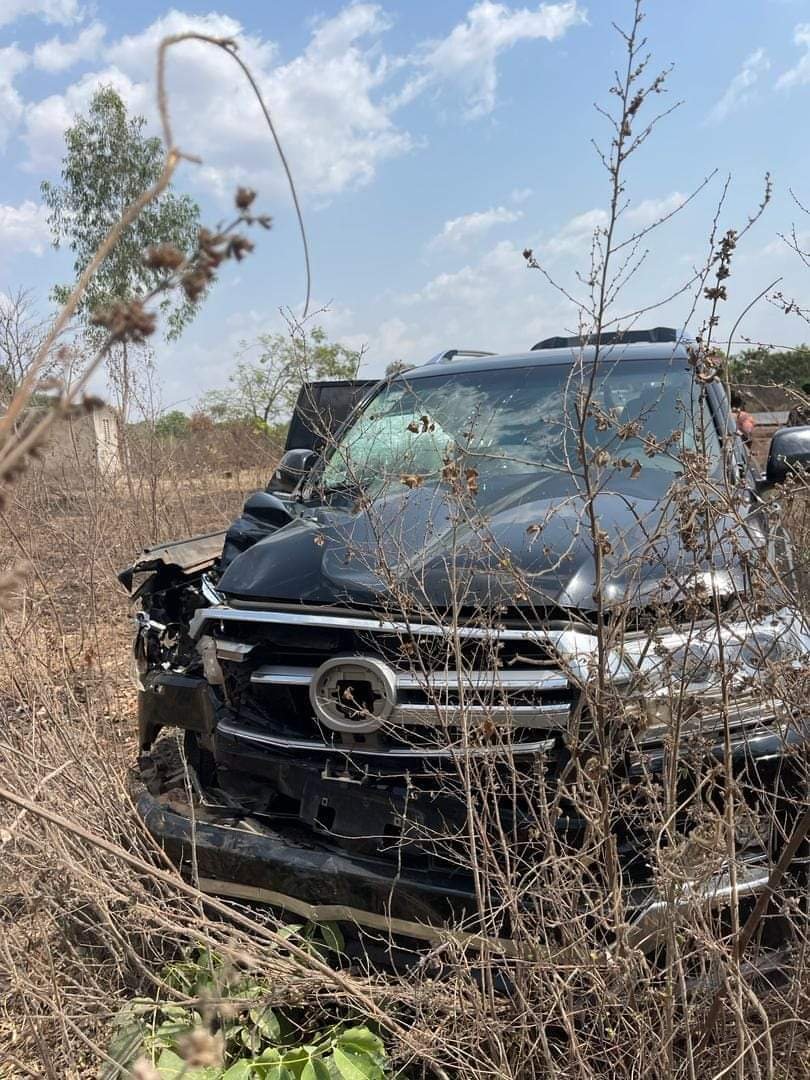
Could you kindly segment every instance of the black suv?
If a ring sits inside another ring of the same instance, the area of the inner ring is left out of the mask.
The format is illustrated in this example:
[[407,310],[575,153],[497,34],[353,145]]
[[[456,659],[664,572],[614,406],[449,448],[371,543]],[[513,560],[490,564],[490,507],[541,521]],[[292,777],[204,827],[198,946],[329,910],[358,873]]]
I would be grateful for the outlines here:
[[[505,797],[501,816],[525,859],[541,858],[550,845],[531,815],[538,784],[560,789],[593,751],[593,692],[612,718],[611,778],[617,793],[610,824],[631,916],[630,940],[646,949],[655,943],[665,906],[654,887],[645,809],[629,811],[624,793],[640,777],[662,777],[676,746],[682,809],[706,789],[701,774],[729,757],[759,792],[780,790],[808,736],[806,715],[784,705],[774,690],[773,671],[800,665],[810,642],[801,614],[773,590],[749,600],[753,568],[774,564],[790,579],[791,548],[766,493],[810,457],[810,428],[784,429],[774,436],[765,477],[758,474],[737,431],[722,382],[679,335],[657,333],[594,346],[560,339],[512,356],[449,353],[378,383],[311,384],[303,389],[284,456],[267,490],[252,495],[229,531],[149,549],[120,579],[139,602],[135,651],[140,689],[139,730],[144,780],[138,804],[148,826],[177,862],[188,863],[193,838],[201,886],[213,892],[277,904],[310,919],[340,918],[429,939],[447,919],[475,921],[476,893],[461,847],[469,805],[458,785],[466,762],[522,776],[520,795]],[[159,777],[153,750],[161,728],[182,728],[198,794],[193,822]],[[737,843],[736,896],[752,897],[764,888],[775,852],[755,834]],[[564,794],[547,826],[566,852],[585,844],[589,826]],[[710,903],[720,902],[732,892],[727,864],[700,885]],[[696,820],[680,810],[676,828],[687,838]]]

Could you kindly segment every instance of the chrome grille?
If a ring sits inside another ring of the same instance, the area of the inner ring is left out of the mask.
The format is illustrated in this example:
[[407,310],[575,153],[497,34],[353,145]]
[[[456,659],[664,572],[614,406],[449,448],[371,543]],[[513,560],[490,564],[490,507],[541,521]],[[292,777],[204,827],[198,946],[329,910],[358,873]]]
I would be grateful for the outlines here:
[[[508,727],[547,730],[564,729],[569,719],[573,692],[561,672],[511,669],[507,671],[435,672],[421,673],[396,671],[397,702],[387,722],[392,726],[461,727],[465,721],[473,727],[487,721],[500,728]],[[251,671],[250,682],[260,685],[310,686],[317,669],[280,665],[262,665]],[[513,699],[519,696],[520,700],[534,699],[531,704],[514,703]]]

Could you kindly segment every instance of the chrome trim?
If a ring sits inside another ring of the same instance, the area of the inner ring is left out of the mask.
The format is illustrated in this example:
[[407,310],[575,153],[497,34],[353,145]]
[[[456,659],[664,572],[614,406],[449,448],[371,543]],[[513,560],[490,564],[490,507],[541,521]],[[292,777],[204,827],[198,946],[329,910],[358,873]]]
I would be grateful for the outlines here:
[[429,747],[397,748],[385,750],[352,746],[331,745],[313,740],[288,739],[253,731],[221,719],[217,726],[217,732],[230,737],[278,749],[289,749],[388,759],[395,758],[445,759],[449,760],[460,757],[485,757],[507,752],[512,755],[534,754],[547,752],[555,746],[555,739],[550,739],[527,743],[509,744],[505,746],[477,747],[467,749],[456,747],[439,748]]
[[[373,727],[363,728],[347,723],[345,731],[375,730],[383,723],[390,725],[459,727],[465,720],[472,725],[487,721],[500,726],[547,730],[566,726],[570,718],[570,705],[566,703],[518,705],[482,703],[474,699],[465,706],[445,704],[438,700],[414,703],[395,702],[393,710]],[[416,674],[389,669],[396,682],[396,690],[418,690],[439,695],[443,690],[465,688],[473,695],[478,691],[568,688],[569,683],[561,673],[518,670],[459,673],[455,671],[429,673],[424,678]],[[310,686],[310,696],[317,669],[302,667],[278,665],[261,665],[251,675],[251,682],[261,685]],[[347,657],[326,661],[331,666],[341,662],[351,663],[352,659],[371,662],[371,658]]]
[[487,671],[472,670],[459,672],[455,671],[419,672],[402,672],[397,674],[397,687],[403,689],[429,690],[457,689],[462,688],[471,692],[494,689],[512,690],[527,689],[537,690],[564,689],[570,688],[569,682],[560,670],[514,669]]
[[204,598],[208,603],[217,605],[222,602],[222,595],[213,587],[206,573],[201,576],[201,591]]
[[503,728],[507,727],[550,730],[566,726],[570,718],[570,710],[567,705],[494,706],[479,705],[449,706],[438,703],[396,705],[384,727],[393,725],[461,727],[466,717],[467,724],[473,726],[486,721]]
[[167,629],[167,625],[152,619],[144,610],[140,610],[135,613],[134,618],[137,625],[140,629],[148,629],[155,630],[161,633]]
[[[320,665],[309,686],[309,700],[315,715],[322,725],[334,731],[351,735],[374,733],[390,718],[396,707],[397,701],[396,671],[379,658],[362,656],[342,657],[331,657]],[[372,691],[370,707],[356,704],[350,712],[340,702],[339,698],[353,698],[351,687],[341,689],[342,682],[368,683]]]
[[[509,669],[498,671],[482,671],[472,670],[468,672],[445,671],[424,673],[396,672],[397,689],[430,691],[463,688],[471,692],[493,689],[515,690],[524,689],[543,690],[566,689],[571,685],[561,671],[546,671]],[[308,685],[317,669],[308,667],[284,665],[261,665],[255,669],[251,676],[251,681],[257,683],[292,685]]]
[[[506,640],[524,641],[547,645],[556,655],[574,680],[585,684],[592,676],[593,662],[598,650],[597,635],[572,628],[562,629],[520,629],[495,627],[447,626],[436,623],[413,623],[375,618],[336,615],[326,612],[319,614],[258,609],[242,609],[222,605],[198,609],[190,620],[189,629],[192,639],[199,636],[207,622],[225,624],[229,622],[341,629],[413,636],[439,637],[451,641],[457,638],[496,642]],[[608,656],[608,675],[616,686],[628,682],[635,669],[620,649],[615,649]]]
[[223,639],[214,639],[216,646],[216,654],[218,658],[233,662],[239,663],[243,663],[256,645],[245,643]]
[[647,903],[628,927],[626,941],[629,948],[638,948],[644,952],[649,952],[656,946],[664,943],[667,928],[672,925],[674,915],[689,908],[690,904],[698,904],[705,909],[732,903],[735,897],[739,900],[762,892],[768,885],[770,874],[767,864],[746,865],[742,860],[737,866],[736,884],[732,885],[731,876],[727,868],[707,881],[697,884],[686,882],[681,893],[672,900],[654,899]]
[[278,665],[261,665],[252,672],[250,682],[258,684],[285,685],[293,685],[308,686],[316,670],[315,668]]
[[339,628],[353,630],[364,630],[395,634],[451,637],[456,633],[461,637],[484,640],[491,638],[499,640],[533,640],[552,643],[556,635],[572,635],[593,642],[593,647],[587,651],[596,651],[596,640],[595,636],[572,630],[554,631],[523,630],[495,627],[491,628],[460,626],[453,628],[438,624],[412,623],[362,617],[341,616],[248,609],[239,609],[226,606],[213,606],[208,608],[198,609],[190,621],[190,630],[192,637],[198,635],[204,621],[234,621],[279,624],[294,626],[315,626],[321,628]]
[[[753,729],[765,726],[773,717],[773,709],[765,702],[751,700],[743,702],[731,701],[726,714],[720,708],[705,712],[699,707],[697,712],[680,720],[679,732],[682,739],[698,736],[715,736],[725,730],[727,720],[730,733],[734,733],[737,739],[741,739]],[[651,723],[639,735],[637,740],[639,747],[661,746],[666,736],[674,734],[674,721],[664,712],[664,719],[657,723]],[[651,703],[659,701],[664,710],[668,711],[666,701],[662,698],[658,699],[652,698]]]

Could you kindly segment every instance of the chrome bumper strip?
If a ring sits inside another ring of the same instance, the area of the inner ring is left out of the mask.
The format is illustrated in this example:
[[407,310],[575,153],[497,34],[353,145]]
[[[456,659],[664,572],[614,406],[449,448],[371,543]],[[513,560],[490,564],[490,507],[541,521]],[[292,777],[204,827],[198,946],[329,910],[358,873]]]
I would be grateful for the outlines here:
[[388,760],[401,759],[452,760],[465,757],[479,758],[543,753],[554,749],[555,740],[551,739],[522,743],[506,743],[483,747],[464,747],[453,745],[438,748],[434,746],[381,749],[361,745],[346,746],[309,740],[293,739],[259,732],[222,720],[217,724],[217,733],[269,748],[309,752],[334,753],[355,757],[370,757]]

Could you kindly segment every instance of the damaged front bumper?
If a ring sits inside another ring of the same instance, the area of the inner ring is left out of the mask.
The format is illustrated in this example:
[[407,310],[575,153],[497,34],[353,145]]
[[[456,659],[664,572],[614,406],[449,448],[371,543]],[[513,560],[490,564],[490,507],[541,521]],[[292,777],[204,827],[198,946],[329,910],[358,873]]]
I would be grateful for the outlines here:
[[[415,824],[421,837],[436,836],[452,818],[443,819],[437,775],[454,764],[458,754],[504,756],[497,740],[464,746],[447,738],[462,712],[456,696],[463,674],[438,661],[425,680],[391,659],[394,646],[419,641],[419,656],[430,656],[431,642],[442,644],[442,627],[391,622],[327,612],[285,612],[215,606],[196,610],[189,629],[196,644],[196,668],[144,671],[139,711],[140,747],[148,751],[161,728],[183,728],[214,764],[218,781],[209,792],[205,778],[195,807],[167,799],[155,786],[138,794],[138,808],[148,828],[175,863],[196,876],[203,891],[272,905],[308,921],[342,920],[365,930],[426,943],[453,939],[515,953],[511,939],[482,937],[470,872],[458,871],[405,831]],[[581,716],[575,685],[546,650],[547,634],[507,628],[495,631],[496,645],[514,651],[513,663],[498,668],[497,688],[513,695],[502,726],[510,729],[509,758],[553,780],[562,775],[573,753],[568,736],[570,717]],[[745,907],[767,888],[770,862],[762,850],[743,849],[732,874],[717,860],[710,876],[685,880],[674,892],[656,893],[643,848],[621,820],[616,837],[618,857],[628,883],[623,892],[626,921],[621,940],[647,953],[658,949],[675,923],[699,908]],[[680,772],[692,778],[732,756],[735,778],[747,775],[752,790],[769,793],[784,785],[794,757],[804,757],[808,737],[807,720],[739,700],[723,713],[704,712],[700,743],[687,741]],[[646,727],[622,745],[616,763],[618,785],[642,786],[672,768],[673,749],[658,698]],[[364,662],[362,676],[390,691],[390,711],[368,730],[331,713],[317,694],[328,682],[335,657],[344,680],[354,686],[358,658]],[[495,672],[484,667],[463,675],[480,695],[482,714],[499,716],[491,695]],[[588,633],[560,631],[552,643],[587,669]],[[566,850],[575,850],[585,827],[574,814],[563,814]],[[465,627],[458,634],[464,646],[490,645],[491,632]],[[444,741],[423,734],[428,704],[433,718],[439,711]],[[523,657],[532,648],[546,666],[530,665]],[[463,710],[467,720],[476,718],[475,700]],[[641,810],[639,835],[648,825]]]
[[[302,840],[253,819],[238,820],[221,807],[221,821],[211,820],[211,811],[203,807],[183,809],[141,788],[136,797],[136,807],[149,832],[186,876],[193,877],[201,892],[253,903],[268,904],[292,916],[315,923],[340,921],[362,932],[421,943],[439,944],[450,941],[475,949],[485,948],[509,957],[518,955],[518,945],[509,939],[488,937],[468,928],[474,926],[475,895],[452,878],[412,870],[393,877],[380,871],[372,862],[339,853],[310,839]],[[707,913],[736,904],[744,908],[769,887],[769,864],[762,851],[747,851],[738,857],[734,884],[728,867],[719,869],[704,880],[683,885],[674,896],[664,897],[652,889],[635,890],[628,895],[628,924],[622,937],[625,945],[649,954],[665,945],[668,932],[697,910]]]

